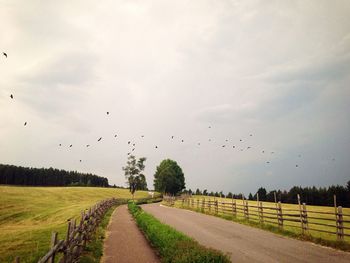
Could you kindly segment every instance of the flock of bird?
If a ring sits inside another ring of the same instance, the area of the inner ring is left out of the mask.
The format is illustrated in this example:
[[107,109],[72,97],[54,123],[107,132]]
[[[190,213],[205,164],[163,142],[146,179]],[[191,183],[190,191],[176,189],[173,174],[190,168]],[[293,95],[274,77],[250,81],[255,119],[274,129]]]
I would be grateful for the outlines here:
[[[222,149],[223,148],[228,148],[232,147],[232,149],[239,149],[239,151],[241,151],[248,150],[252,148],[251,146],[243,147],[245,148],[239,147],[237,146],[239,145],[229,145],[229,140],[225,138],[225,143],[220,145]],[[127,145],[131,146],[130,147],[129,151],[127,153],[128,156],[132,154],[132,152],[134,152],[136,148],[136,143],[135,143],[131,141],[127,141]],[[7,59],[8,57],[7,52],[2,52],[3,56]],[[174,140],[176,136],[173,135],[169,136],[169,140]],[[15,98],[13,94],[10,94],[11,101],[12,100],[16,99]],[[98,143],[102,141],[103,137],[99,137],[97,140]],[[261,150],[261,154],[263,154],[268,153],[264,150]],[[154,145],[155,150],[156,149],[160,149],[158,145]],[[59,143],[58,145],[59,147],[63,147],[63,143]],[[276,153],[274,151],[270,151],[270,155],[272,155]],[[73,144],[68,144],[68,147],[71,148],[73,147]],[[110,111],[106,111],[106,115],[110,115]],[[197,146],[201,146],[201,142],[197,142]],[[272,162],[269,160],[265,162],[267,163],[265,164],[269,164]],[[207,140],[212,143],[212,141],[211,137]],[[242,143],[244,139],[239,139],[239,142]],[[300,164],[295,164],[295,167],[298,168]],[[208,129],[212,129],[212,125],[208,126]],[[90,147],[91,145],[86,143],[86,147]],[[28,121],[24,122],[24,126],[27,126],[27,122]],[[115,133],[114,138],[115,138],[119,137]],[[249,134],[249,137],[253,137],[253,134]],[[145,135],[141,135],[141,139],[145,137]],[[181,139],[181,143],[184,143],[184,139]],[[301,154],[299,154],[298,157],[301,158]],[[82,159],[80,159],[79,162],[82,162]],[[331,160],[333,161],[336,159],[334,158]]]

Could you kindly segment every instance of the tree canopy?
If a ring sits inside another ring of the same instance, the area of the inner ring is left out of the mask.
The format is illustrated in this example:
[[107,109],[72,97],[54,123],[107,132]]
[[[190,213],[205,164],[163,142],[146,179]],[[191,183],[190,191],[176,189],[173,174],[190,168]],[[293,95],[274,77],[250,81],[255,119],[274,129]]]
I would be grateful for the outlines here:
[[127,183],[130,191],[133,196],[136,190],[147,190],[147,185],[146,180],[144,174],[142,174],[142,172],[145,168],[144,162],[146,161],[146,157],[142,157],[137,160],[135,156],[131,154],[128,158],[126,166],[122,168],[125,174],[125,178],[127,179]]
[[154,185],[155,191],[171,194],[175,195],[176,194],[184,189],[185,189],[185,181],[184,174],[181,168],[177,163],[177,162],[170,159],[164,159],[156,169],[156,172],[154,176]]

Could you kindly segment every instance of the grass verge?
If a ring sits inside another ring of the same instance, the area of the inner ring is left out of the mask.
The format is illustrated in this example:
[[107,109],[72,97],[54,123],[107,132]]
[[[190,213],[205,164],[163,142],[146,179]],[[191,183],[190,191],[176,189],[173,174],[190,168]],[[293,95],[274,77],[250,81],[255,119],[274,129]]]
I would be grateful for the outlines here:
[[[312,235],[297,233],[289,230],[281,229],[276,226],[269,224],[262,224],[258,222],[227,215],[205,212],[200,209],[194,209],[187,207],[181,207],[175,206],[178,208],[189,210],[209,215],[214,216],[245,225],[265,230],[281,235],[301,240],[305,241],[309,241],[320,245],[330,247],[344,251],[350,252],[350,245],[348,242],[344,241],[327,240],[322,238],[312,236]],[[162,204],[167,205],[166,202]]]
[[143,211],[139,206],[132,202],[128,202],[128,206],[129,210],[135,219],[138,225],[152,245],[156,248],[160,255],[162,262],[168,263],[226,263],[231,262],[228,256],[217,250],[204,247],[194,240],[179,232],[167,225],[163,224],[153,216]]

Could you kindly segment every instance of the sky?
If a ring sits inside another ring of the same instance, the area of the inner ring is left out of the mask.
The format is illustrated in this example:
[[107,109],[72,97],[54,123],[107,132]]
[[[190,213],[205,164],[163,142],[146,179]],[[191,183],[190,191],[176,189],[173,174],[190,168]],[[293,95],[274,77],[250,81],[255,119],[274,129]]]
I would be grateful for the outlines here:
[[184,169],[186,188],[252,194],[261,186],[269,190],[290,188],[295,185],[312,186],[345,185],[350,178],[350,2],[346,0],[272,1],[163,1],[98,1],[90,0],[78,1],[0,0],[0,51],[8,54],[0,58],[0,163],[19,165],[29,167],[48,167],[92,173],[109,178],[109,184],[124,185],[126,181],[122,169],[135,142],[135,157],[147,157],[145,173],[149,188],[153,188],[153,176],[157,167],[164,158],[174,159]]

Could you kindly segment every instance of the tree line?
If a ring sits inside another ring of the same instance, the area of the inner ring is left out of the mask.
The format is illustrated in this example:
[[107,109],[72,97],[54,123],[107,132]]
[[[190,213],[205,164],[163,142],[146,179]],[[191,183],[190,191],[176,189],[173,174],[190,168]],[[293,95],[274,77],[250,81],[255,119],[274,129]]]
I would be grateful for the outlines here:
[[98,176],[93,174],[80,173],[76,171],[68,171],[51,168],[30,168],[12,165],[0,164],[0,184],[17,185],[40,186],[90,186],[109,187],[108,178]]
[[[259,196],[259,200],[262,201],[275,202],[275,194],[276,196],[276,201],[280,201],[283,203],[291,203],[295,204],[298,203],[297,194],[299,194],[301,198],[301,201],[309,205],[334,206],[334,195],[336,195],[337,206],[350,207],[350,181],[348,181],[346,186],[337,185],[333,185],[328,187],[306,187],[296,186],[292,187],[289,191],[285,190],[277,190],[267,191],[265,188],[261,187],[258,190],[254,195],[250,193],[247,199],[250,200],[257,200],[257,195]],[[208,192],[206,188],[202,191],[197,188],[195,192],[190,189],[182,192],[197,195],[203,195],[219,197],[221,196],[224,197],[237,199],[241,199],[245,196],[242,194],[234,194],[230,192],[226,195],[222,192]]]

